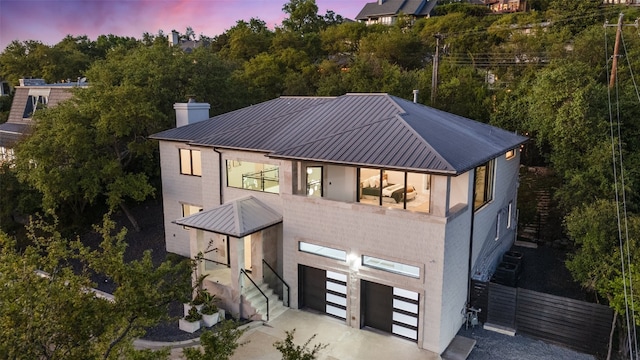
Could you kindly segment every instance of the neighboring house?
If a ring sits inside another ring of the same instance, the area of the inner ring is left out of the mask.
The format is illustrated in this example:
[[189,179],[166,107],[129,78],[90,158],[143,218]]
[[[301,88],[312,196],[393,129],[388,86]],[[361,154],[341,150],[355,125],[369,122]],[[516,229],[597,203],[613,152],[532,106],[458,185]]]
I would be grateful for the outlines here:
[[185,39],[180,37],[180,33],[173,29],[171,36],[169,40],[169,46],[179,46],[181,50],[187,53],[191,53],[195,49],[199,47],[208,45],[208,41]]
[[[193,258],[203,257],[196,274],[207,276],[203,284],[219,298],[227,312],[264,315],[264,297],[251,289],[250,276],[269,297],[271,287],[290,300],[290,307],[312,309],[334,317],[355,328],[370,327],[415,341],[419,347],[441,354],[459,331],[467,305],[470,277],[487,282],[504,252],[510,249],[515,238],[519,158],[519,148],[527,139],[510,132],[386,94],[348,94],[336,97],[282,97],[210,118],[208,104],[192,102],[174,105],[178,127],[151,136],[159,141],[167,251]],[[282,283],[276,280],[271,268],[289,285],[289,291],[279,292]],[[271,319],[279,306],[272,295],[270,302]]]
[[509,12],[513,12],[526,11],[526,0],[484,0],[484,3],[490,8],[492,12],[500,13]]
[[11,91],[11,87],[9,83],[8,82],[1,79],[0,80],[0,96],[6,96],[10,95]]
[[86,86],[87,83],[73,82],[50,84],[46,84],[43,79],[20,79],[20,85],[16,87],[12,104],[7,122],[0,124],[0,163],[6,161],[11,160],[14,156],[13,150],[17,141],[19,141],[28,131],[33,122],[32,117],[34,113],[45,106],[50,107],[55,106],[59,103],[70,98],[72,94],[70,90],[74,87],[81,86]]
[[640,6],[640,0],[603,0],[603,4],[607,5],[612,4],[632,5],[633,6]]
[[437,2],[436,0],[379,0],[375,2],[367,3],[355,19],[368,25],[375,24],[393,25],[396,21],[399,15],[403,15],[411,17],[413,19],[429,17],[431,12],[435,6]]

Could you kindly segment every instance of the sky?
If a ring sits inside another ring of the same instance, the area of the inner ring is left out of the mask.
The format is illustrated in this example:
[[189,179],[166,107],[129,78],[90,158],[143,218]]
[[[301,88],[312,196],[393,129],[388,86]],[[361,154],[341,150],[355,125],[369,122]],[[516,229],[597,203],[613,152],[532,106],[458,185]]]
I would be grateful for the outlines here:
[[[0,0],[0,50],[4,50],[11,41],[37,40],[48,45],[54,45],[67,35],[86,35],[92,40],[103,34],[134,37],[140,39],[145,31],[156,35],[162,29],[166,35],[174,29],[184,34],[187,26],[191,26],[196,35],[216,36],[235,25],[238,20],[261,19],[272,29],[280,24],[286,16],[282,11],[282,6],[290,0]],[[346,18],[354,19],[366,3],[375,0],[316,0],[320,15],[324,15],[328,9]]]

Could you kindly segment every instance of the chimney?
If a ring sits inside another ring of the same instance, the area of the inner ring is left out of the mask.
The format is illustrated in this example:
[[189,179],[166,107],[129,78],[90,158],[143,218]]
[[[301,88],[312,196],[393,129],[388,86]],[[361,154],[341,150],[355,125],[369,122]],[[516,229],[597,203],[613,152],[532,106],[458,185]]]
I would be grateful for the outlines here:
[[180,127],[198,122],[209,119],[209,114],[210,104],[206,103],[197,103],[194,98],[189,98],[188,103],[175,103],[174,108],[176,112],[176,127]]
[[384,0],[378,0],[378,5],[382,5],[384,2]]
[[171,37],[169,40],[171,46],[173,46],[179,44],[179,34],[176,30],[172,30]]
[[413,102],[416,103],[418,102],[418,97],[419,91],[418,89],[414,89],[413,92]]

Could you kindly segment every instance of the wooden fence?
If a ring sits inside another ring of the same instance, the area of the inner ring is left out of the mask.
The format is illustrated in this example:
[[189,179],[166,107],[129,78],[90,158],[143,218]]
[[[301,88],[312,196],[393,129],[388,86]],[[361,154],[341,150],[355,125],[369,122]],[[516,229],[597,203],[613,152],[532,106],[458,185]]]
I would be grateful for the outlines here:
[[[505,329],[510,329],[520,334],[532,337],[571,348],[581,352],[592,354],[604,353],[606,351],[613,317],[613,312],[609,307],[519,288],[510,287],[493,283],[489,283],[487,287],[486,323]],[[480,300],[482,286],[474,284],[474,295]]]

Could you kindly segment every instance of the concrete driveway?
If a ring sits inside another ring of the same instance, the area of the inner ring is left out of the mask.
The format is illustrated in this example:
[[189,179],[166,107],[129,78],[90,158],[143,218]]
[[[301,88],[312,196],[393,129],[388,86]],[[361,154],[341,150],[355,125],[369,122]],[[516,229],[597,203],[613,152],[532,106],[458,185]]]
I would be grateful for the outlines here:
[[285,331],[296,329],[294,340],[295,344],[302,344],[315,334],[318,334],[310,344],[310,347],[318,343],[329,345],[319,353],[318,360],[331,360],[338,359],[343,360],[370,359],[439,360],[440,355],[425,350],[419,349],[416,343],[387,334],[366,330],[352,328],[346,325],[341,321],[328,316],[295,309],[290,309],[267,324],[255,327],[247,331],[240,340],[251,342],[239,348],[234,355],[233,360],[250,359],[277,360],[282,359],[282,354],[272,345],[277,341],[285,339]]
[[[317,334],[308,348],[320,343],[329,345],[319,352],[318,360],[357,360],[368,359],[441,360],[439,355],[426,350],[419,349],[416,343],[392,335],[369,330],[362,330],[349,327],[341,321],[325,315],[294,309],[289,309],[266,325],[256,321],[250,325],[238,342],[249,342],[238,348],[231,360],[282,360],[282,355],[272,344],[285,339],[286,335],[285,331],[295,330],[294,343],[302,346],[312,335]],[[149,343],[139,348],[158,348],[162,346],[174,347],[171,351],[171,359],[182,359],[182,346],[193,346],[188,341],[181,344],[163,344],[157,343],[158,347],[153,347]]]

